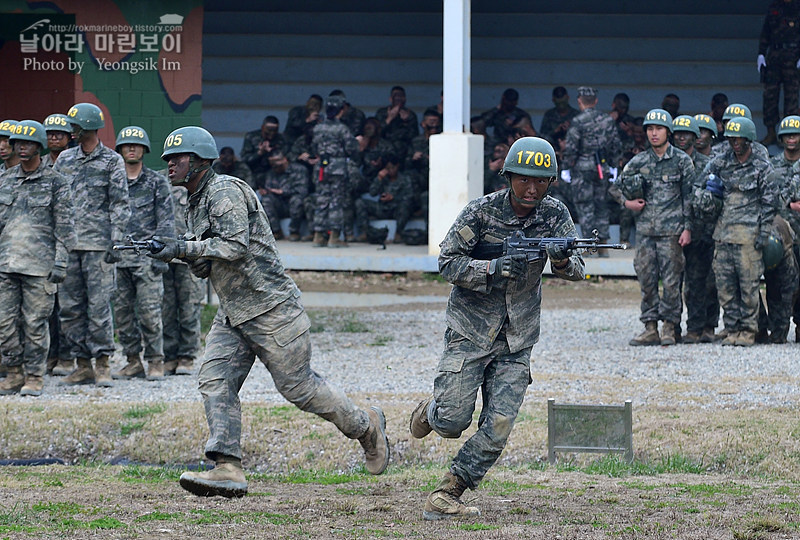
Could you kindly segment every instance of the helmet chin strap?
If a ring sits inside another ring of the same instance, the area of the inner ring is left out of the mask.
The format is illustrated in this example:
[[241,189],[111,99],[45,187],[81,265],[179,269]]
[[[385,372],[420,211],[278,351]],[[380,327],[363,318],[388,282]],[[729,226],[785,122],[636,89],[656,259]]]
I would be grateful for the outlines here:
[[204,165],[196,166],[195,165],[197,161],[195,154],[191,154],[189,162],[189,169],[187,173],[184,178],[178,181],[178,184],[184,184],[189,182],[194,175],[205,171],[211,168],[210,162],[208,162]]

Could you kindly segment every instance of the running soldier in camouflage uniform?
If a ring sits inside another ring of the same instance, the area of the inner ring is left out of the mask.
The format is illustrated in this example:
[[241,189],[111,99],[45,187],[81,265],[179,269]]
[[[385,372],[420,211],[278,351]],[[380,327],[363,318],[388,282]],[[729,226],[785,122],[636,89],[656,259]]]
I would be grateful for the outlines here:
[[755,341],[759,303],[759,282],[764,269],[762,249],[768,242],[772,223],[776,214],[779,197],[771,163],[754,152],[750,145],[757,135],[752,120],[742,117],[729,120],[724,133],[730,143],[728,151],[712,159],[703,172],[706,182],[706,189],[701,195],[698,208],[710,216],[718,215],[713,237],[716,243],[713,266],[720,303],[723,309],[723,320],[727,333],[722,345],[752,346]]
[[769,134],[761,143],[768,146],[776,141],[775,128],[780,118],[778,106],[778,101],[782,84],[784,96],[784,115],[796,115],[798,111],[798,93],[800,89],[800,33],[800,6],[796,0],[774,0],[770,5],[761,30],[758,49],[757,67],[763,74],[764,91],[763,96],[763,118]]
[[[66,281],[59,287],[60,319],[62,329],[69,343],[72,357],[77,359],[77,368],[62,381],[67,385],[96,383],[103,386],[111,385],[109,358],[114,353],[113,328],[110,300],[114,284],[114,264],[120,260],[120,254],[112,246],[123,242],[130,214],[125,166],[121,156],[101,143],[96,131],[104,126],[102,111],[91,103],[78,103],[67,112],[73,131],[73,138],[79,143],[75,147],[62,152],[53,169],[66,176],[71,185],[75,215],[76,247],[70,254]],[[94,371],[91,362],[92,356],[96,361]]]
[[266,216],[253,191],[241,179],[217,174],[210,169],[217,152],[214,138],[204,129],[190,126],[173,131],[166,139],[162,157],[169,163],[169,178],[173,184],[185,186],[190,194],[186,240],[157,237],[166,247],[151,256],[165,262],[178,258],[187,261],[196,275],[208,276],[220,299],[220,307],[206,340],[206,350],[198,378],[211,436],[205,447],[206,456],[217,464],[210,472],[185,472],[180,479],[181,486],[196,495],[240,497],[247,492],[247,484],[241,464],[241,409],[238,394],[257,356],[268,369],[279,392],[298,407],[333,423],[347,438],[358,439],[366,453],[366,469],[373,474],[381,474],[389,463],[389,449],[383,413],[377,406],[368,411],[360,409],[342,392],[329,384],[311,368],[310,321],[299,301],[300,291],[284,271]]
[[[415,438],[426,437],[432,430],[446,438],[459,438],[472,422],[477,392],[482,391],[483,405],[476,433],[466,441],[454,459],[449,471],[426,501],[423,517],[428,520],[479,515],[479,508],[466,506],[460,498],[466,488],[475,489],[503,451],[530,382],[531,351],[539,336],[542,273],[547,258],[527,263],[525,255],[505,255],[491,261],[471,258],[476,244],[500,243],[513,232],[521,230],[527,237],[575,237],[576,229],[564,204],[545,194],[557,173],[556,156],[551,145],[542,138],[528,137],[517,140],[510,149],[504,168],[511,187],[472,201],[461,211],[440,246],[439,266],[441,275],[453,285],[448,304],[444,351],[439,362],[433,396],[422,401],[411,414],[410,431]],[[563,279],[581,281],[584,277],[584,262],[578,254],[569,254],[563,246],[549,245],[547,251],[553,273]]]
[[71,131],[67,115],[55,113],[48,116],[43,123],[47,134],[48,152],[41,160],[46,166],[52,167],[60,154],[69,147]]
[[[640,320],[645,324],[645,331],[631,340],[629,345],[673,345],[680,339],[680,324],[682,312],[681,283],[685,261],[682,249],[692,242],[692,184],[695,174],[692,158],[669,144],[668,136],[672,129],[672,118],[664,109],[653,109],[646,114],[644,124],[651,147],[633,157],[624,168],[618,185],[625,198],[625,207],[635,212],[636,228],[636,249],[634,264],[642,295]],[[658,330],[658,320],[663,322],[660,336]],[[662,284],[662,293],[659,297],[659,280]]]
[[265,184],[259,192],[262,205],[268,217],[275,239],[283,238],[279,220],[284,217],[290,217],[289,230],[289,241],[300,241],[300,228],[305,216],[303,205],[304,201],[308,195],[309,181],[309,174],[305,167],[296,163],[290,163],[285,155],[279,153],[270,157],[270,169],[265,178]]
[[[310,152],[320,158],[312,174],[312,181],[316,186],[316,204],[313,227],[314,231],[313,246],[320,247],[327,245],[331,247],[345,247],[347,243],[340,241],[340,234],[344,226],[344,214],[345,198],[349,195],[347,171],[347,160],[359,160],[358,144],[349,129],[340,122],[344,100],[339,96],[329,96],[326,102],[326,119],[315,127]],[[329,235],[324,234],[329,230]]]
[[[162,275],[169,270],[168,265],[162,261],[146,259],[131,250],[122,253],[117,264],[116,287],[113,297],[115,321],[123,354],[128,363],[119,371],[112,374],[114,379],[125,379],[145,377],[145,372],[140,355],[144,349],[144,359],[148,365],[146,376],[147,381],[164,380],[163,330],[161,308],[163,293]],[[150,138],[142,127],[128,126],[120,130],[116,140],[116,151],[124,158],[131,212],[126,233],[136,240],[147,240],[155,236],[174,236],[174,216],[170,185],[165,177],[146,167],[142,162],[145,153],[150,153]]]
[[68,253],[75,243],[72,199],[68,180],[42,163],[38,153],[48,145],[44,128],[38,121],[26,120],[17,124],[11,141],[21,162],[7,171],[0,178],[0,355],[7,370],[7,377],[0,384],[0,394],[41,395],[49,344],[48,316],[52,313],[57,285],[66,277]]
[[[587,236],[596,228],[602,241],[607,241],[609,237],[609,209],[605,198],[609,188],[609,167],[616,167],[619,161],[621,145],[614,120],[608,115],[595,109],[597,102],[597,91],[593,88],[581,86],[578,90],[578,103],[582,112],[573,119],[567,134],[563,157],[562,169],[570,170],[572,199],[577,211],[582,234]],[[602,165],[598,160],[598,156],[606,161]],[[599,174],[598,167],[602,168],[602,178]]]
[[[206,288],[205,280],[193,274],[185,260],[175,259],[169,263],[169,269],[163,276],[164,295],[162,304],[164,367],[165,375],[192,375],[193,363],[200,348],[202,302],[205,298]],[[172,186],[172,195],[175,218],[175,231],[178,238],[182,238],[187,231],[186,219],[189,197],[187,190],[181,186]]]
[[408,175],[399,172],[399,157],[389,154],[386,158],[386,166],[378,175],[373,182],[369,191],[370,196],[379,198],[377,200],[360,198],[355,201],[357,223],[360,233],[356,241],[367,242],[368,219],[394,219],[398,222],[394,241],[399,244],[402,240],[402,235],[413,210],[415,193],[413,185]]
[[[682,248],[685,259],[684,292],[687,311],[687,333],[683,339],[685,344],[708,343],[714,341],[714,333],[719,317],[719,307],[714,276],[711,268],[714,251],[713,230],[715,224],[713,220],[704,220],[699,212],[692,211],[692,242]],[[694,167],[694,174],[692,180],[692,205],[695,205],[695,195],[703,192],[705,183],[702,173],[710,158],[696,150],[694,145],[700,134],[699,126],[693,116],[683,115],[673,119],[673,137],[675,147],[686,152],[692,160]]]

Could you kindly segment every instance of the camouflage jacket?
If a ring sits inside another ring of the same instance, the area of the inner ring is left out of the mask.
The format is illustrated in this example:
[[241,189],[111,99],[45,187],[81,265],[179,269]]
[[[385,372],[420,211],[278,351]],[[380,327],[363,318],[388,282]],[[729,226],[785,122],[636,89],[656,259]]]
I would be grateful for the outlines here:
[[702,173],[705,178],[710,174],[715,174],[723,184],[723,196],[721,200],[705,190],[701,195],[700,206],[703,211],[712,215],[717,208],[719,214],[713,236],[715,241],[734,244],[753,244],[762,228],[769,228],[776,214],[780,196],[777,187],[777,182],[770,162],[753,152],[744,163],[740,163],[730,148],[723,154],[712,158]]
[[[722,141],[712,146],[711,157],[712,159],[730,150],[730,144],[727,139],[723,139]],[[762,158],[768,160],[770,160],[769,150],[758,141],[752,141],[751,146],[752,152]]]
[[[489,261],[471,258],[471,252],[479,242],[500,243],[514,231],[521,230],[527,237],[576,237],[576,229],[565,205],[548,195],[527,218],[519,218],[512,209],[508,190],[502,190],[471,201],[459,214],[440,246],[439,267],[442,277],[454,285],[449,298],[446,316],[448,326],[481,348],[488,350],[503,330],[512,353],[534,345],[539,337],[541,293],[541,275],[545,265],[546,257],[527,265],[527,272],[515,280],[489,275]],[[572,254],[564,270],[553,269],[556,276],[570,280],[581,280],[585,277],[583,260],[579,254]]]
[[609,115],[592,108],[588,108],[573,118],[566,136],[565,147],[562,153],[563,157],[561,165],[563,169],[570,169],[574,167],[582,169],[596,169],[595,152],[604,149],[608,165],[614,167],[618,163],[621,156],[621,144],[614,120]]
[[282,133],[276,133],[270,142],[271,147],[271,151],[259,154],[258,150],[261,143],[264,140],[260,129],[245,133],[243,144],[240,154],[241,160],[249,167],[253,174],[258,174],[263,173],[270,168],[268,155],[279,152],[285,153],[288,149]]
[[642,178],[645,207],[641,212],[635,214],[636,230],[637,235],[661,236],[680,235],[683,231],[692,229],[692,200],[695,171],[692,159],[682,151],[669,144],[663,156],[659,158],[652,148],[633,157],[624,168],[618,183],[622,186],[638,175]]
[[122,157],[99,142],[97,147],[87,156],[80,145],[63,151],[52,168],[65,176],[70,183],[75,214],[76,250],[95,251],[104,251],[113,243],[123,243],[131,213],[129,202],[126,173]]
[[[286,126],[283,134],[287,147],[291,147],[295,140],[304,134],[305,130],[309,128],[317,122],[307,123],[309,112],[305,105],[298,105],[289,110]],[[324,110],[320,113],[324,118]]]
[[[417,176],[419,180],[418,185],[421,191],[427,191],[429,183],[429,139],[425,134],[421,134],[413,139],[408,153],[405,160],[405,166],[404,170],[407,172],[414,172]],[[416,161],[412,158],[416,152],[422,152],[422,157]]]
[[324,175],[347,175],[347,160],[360,161],[358,142],[346,126],[336,119],[330,120],[326,119],[314,127],[311,145],[311,154],[320,157],[320,161],[314,168],[313,178],[318,178],[320,166],[327,160],[324,170]]
[[350,106],[348,110],[342,115],[341,122],[346,125],[354,136],[362,135],[364,124],[366,120],[366,116],[364,112],[354,107]]
[[566,116],[561,116],[556,108],[552,108],[545,112],[540,126],[539,135],[547,140],[558,150],[558,140],[566,138],[566,132],[556,135],[555,132],[559,125],[566,121],[571,123],[572,119],[578,115],[580,111],[570,106]]
[[388,114],[388,107],[383,107],[377,111],[375,116],[379,123],[381,128],[381,136],[386,140],[391,143],[396,152],[399,153],[401,158],[405,155],[407,149],[412,139],[419,134],[419,122],[415,113],[409,109],[403,107],[409,114],[405,121],[398,115],[387,126],[386,121]]
[[234,327],[266,312],[290,297],[299,297],[299,291],[293,281],[286,274],[278,253],[267,217],[255,193],[243,180],[225,175],[219,175],[209,170],[199,184],[196,192],[190,195],[187,216],[187,260],[208,259],[212,261],[209,278],[220,300],[220,307]]
[[789,180],[782,192],[782,199],[781,204],[786,206],[781,213],[789,223],[796,235],[796,241],[800,242],[800,212],[793,211],[787,206],[791,203],[800,201],[800,161],[796,161],[792,166]]
[[228,171],[225,170],[219,160],[215,160],[212,166],[215,172],[232,176],[242,179],[253,189],[257,189],[257,187],[251,170],[243,161],[235,160],[232,169]]
[[[773,50],[779,49],[781,45],[790,44],[800,45],[800,10],[796,3],[774,0],[770,5],[763,24],[759,40],[758,54],[766,56],[768,49]],[[795,47],[793,52],[797,53],[799,48]]]
[[[137,240],[147,240],[157,235],[171,238],[175,238],[175,225],[173,200],[169,181],[163,176],[143,165],[141,173],[135,180],[128,179],[128,191],[131,209],[131,217],[128,223],[127,233]],[[122,251],[121,260],[117,263],[117,267],[137,267],[149,265],[149,260],[131,251]]]
[[492,128],[492,139],[505,142],[509,136],[514,134],[514,125],[524,118],[531,120],[530,114],[517,106],[510,112],[503,111],[497,107],[494,107],[482,113],[481,117],[485,123],[487,129]]
[[310,180],[308,170],[303,166],[297,163],[290,163],[288,169],[280,174],[273,170],[268,171],[265,181],[265,188],[283,189],[283,194],[279,197],[287,199],[293,195],[297,195],[305,198],[309,193],[309,188]]
[[34,171],[27,175],[18,164],[0,176],[0,273],[16,273],[33,276],[47,276],[55,263],[66,267],[69,252],[75,245],[74,217],[70,187],[66,178],[43,163]]
[[370,185],[369,192],[370,196],[378,196],[384,193],[389,193],[393,195],[393,200],[399,204],[413,201],[416,195],[412,181],[408,174],[398,173],[396,179],[392,180],[388,178],[382,179],[376,176]]
[[707,164],[711,158],[694,150],[690,157],[694,165],[694,177],[692,183],[692,195],[691,199],[692,209],[692,225],[691,227],[693,238],[705,238],[710,241],[711,240],[716,221],[708,216],[699,209],[699,204],[700,196],[705,189],[705,183],[706,179],[702,174]]
[[[387,164],[383,158],[388,155],[394,153],[394,149],[390,143],[384,139],[378,139],[377,143],[373,147],[367,146],[362,153],[362,158],[363,162],[362,173],[366,180],[370,181],[375,178],[379,171]],[[372,162],[376,162],[375,166]]]

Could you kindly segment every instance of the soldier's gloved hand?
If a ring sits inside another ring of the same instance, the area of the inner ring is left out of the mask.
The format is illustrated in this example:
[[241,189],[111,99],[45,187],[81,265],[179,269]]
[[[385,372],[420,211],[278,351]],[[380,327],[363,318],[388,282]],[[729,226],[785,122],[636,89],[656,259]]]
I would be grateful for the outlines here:
[[758,55],[757,62],[757,70],[760,72],[763,66],[764,69],[766,67],[766,63],[765,56],[763,55]]
[[152,260],[151,263],[151,267],[153,271],[156,275],[163,275],[169,271],[169,264],[165,262],[158,260]]
[[770,235],[770,231],[767,229],[761,229],[756,239],[755,243],[755,247],[757,250],[761,250],[768,244]]
[[113,249],[113,242],[106,250],[104,254],[104,261],[108,264],[112,264],[117,263],[121,261],[121,252],[117,251]]
[[176,258],[180,258],[186,255],[186,240],[158,236],[154,236],[152,240],[160,242],[165,245],[159,252],[148,252],[147,256],[167,263]]
[[563,264],[569,257],[569,253],[565,245],[558,243],[553,242],[546,245],[546,252],[552,264],[559,265]]
[[210,259],[200,258],[190,263],[190,271],[197,277],[203,279],[208,278],[210,274],[212,265],[212,261]]
[[716,197],[722,198],[724,193],[724,189],[721,180],[717,176],[713,174],[709,174],[705,186],[705,190],[709,192]]
[[506,255],[490,261],[489,270],[489,275],[499,276],[511,279],[515,279],[520,276],[525,272],[527,265],[527,260],[525,254],[516,254],[514,255]]
[[57,284],[61,283],[65,280],[66,276],[67,269],[65,264],[60,263],[55,263],[48,275],[47,280],[51,283]]

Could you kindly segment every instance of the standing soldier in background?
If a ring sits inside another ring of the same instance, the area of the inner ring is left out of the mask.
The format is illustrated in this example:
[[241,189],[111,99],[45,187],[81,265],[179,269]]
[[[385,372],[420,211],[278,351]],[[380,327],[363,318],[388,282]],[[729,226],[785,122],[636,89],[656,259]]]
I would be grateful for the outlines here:
[[[596,228],[602,243],[609,240],[609,210],[606,200],[610,180],[615,176],[620,157],[621,144],[614,119],[595,108],[598,101],[596,89],[584,86],[578,88],[578,103],[582,113],[574,117],[567,132],[563,156],[562,169],[570,171],[572,200],[577,211],[582,234],[587,237]],[[606,252],[601,249],[600,256],[607,256]]]
[[3,163],[0,163],[0,173],[18,164],[20,161],[9,141],[9,137],[13,134],[15,128],[18,122],[15,120],[6,120],[0,123],[0,158]]
[[[127,379],[146,376],[140,356],[144,348],[144,358],[148,364],[146,378],[150,381],[162,380],[164,376],[163,330],[161,308],[163,293],[162,275],[169,270],[167,263],[161,261],[146,259],[131,251],[120,254],[121,260],[117,263],[116,288],[113,295],[115,321],[123,354],[128,362],[120,371],[113,373],[114,379]],[[149,135],[140,126],[128,126],[120,130],[116,140],[116,151],[124,158],[131,212],[126,233],[136,240],[147,240],[155,236],[174,236],[174,216],[170,185],[165,177],[143,165],[144,154],[150,152]],[[110,381],[101,381],[106,385],[111,385]],[[102,384],[98,375],[97,384]]]
[[241,464],[241,407],[238,394],[257,356],[269,371],[279,392],[296,406],[333,423],[348,438],[359,440],[366,454],[366,469],[372,474],[382,474],[388,465],[389,447],[385,432],[385,417],[377,406],[368,411],[360,409],[342,392],[329,384],[311,368],[310,320],[299,301],[300,292],[284,270],[266,216],[253,191],[241,179],[215,174],[210,166],[217,153],[215,139],[203,128],[188,126],[174,131],[166,138],[162,158],[169,163],[169,179],[175,185],[184,185],[190,194],[187,222],[190,228],[184,239],[156,237],[166,246],[151,256],[167,263],[176,258],[187,261],[195,274],[209,278],[220,299],[220,307],[206,340],[206,349],[198,377],[200,391],[203,396],[210,435],[204,451],[207,457],[217,463],[209,472],[184,472],[179,480],[183,488],[199,496],[242,497],[247,491],[247,483]]
[[326,99],[325,110],[326,118],[314,127],[310,153],[320,158],[312,173],[312,181],[316,186],[316,204],[313,227],[314,232],[313,247],[346,247],[347,243],[340,240],[340,234],[344,226],[344,199],[351,192],[348,185],[347,166],[348,160],[359,160],[358,143],[348,128],[340,120],[343,111],[344,99],[340,96],[330,96]]
[[[619,181],[619,188],[625,198],[624,206],[634,212],[636,223],[636,248],[634,266],[641,290],[641,319],[646,329],[628,343],[633,346],[654,345],[674,345],[680,338],[680,324],[682,312],[681,285],[685,261],[682,249],[692,242],[692,210],[691,203],[694,166],[690,157],[669,144],[669,135],[673,128],[672,119],[669,113],[662,109],[654,109],[648,112],[643,123],[650,143],[649,149],[634,156],[625,167]],[[658,320],[663,322],[660,336],[658,330]],[[659,282],[662,282],[662,294],[659,296]]]
[[[682,341],[687,344],[708,343],[714,341],[714,333],[719,317],[719,306],[713,272],[711,268],[714,250],[714,242],[712,236],[715,224],[713,220],[703,219],[699,212],[692,212],[692,243],[683,247],[685,261],[684,290],[687,313],[687,333]],[[674,145],[685,152],[692,160],[694,167],[694,174],[692,180],[692,205],[695,200],[694,194],[704,191],[705,181],[701,173],[711,158],[695,150],[695,144],[700,135],[700,131],[697,121],[691,116],[683,115],[673,119],[673,133]]]
[[38,122],[26,120],[17,124],[11,141],[20,160],[19,164],[6,171],[0,179],[0,354],[8,371],[6,379],[0,383],[0,394],[41,395],[49,343],[48,318],[52,312],[57,284],[63,281],[67,272],[68,252],[75,244],[73,212],[68,180],[41,162],[39,152],[48,146],[44,127]]
[[[94,383],[96,378],[101,385],[111,384],[109,361],[115,350],[110,300],[114,284],[114,264],[120,260],[120,253],[113,250],[113,245],[123,242],[131,212],[129,204],[125,167],[121,156],[103,145],[96,131],[104,126],[103,114],[98,106],[88,103],[77,103],[67,113],[77,145],[62,152],[53,169],[66,176],[71,185],[75,215],[76,247],[70,254],[66,280],[59,288],[60,322],[70,347],[72,357],[77,359],[77,368],[65,378],[63,383],[69,385]],[[93,356],[96,361],[94,370],[91,361]]]
[[47,166],[52,167],[60,154],[69,147],[71,130],[67,115],[56,113],[48,116],[43,123],[47,136],[47,147],[48,153],[42,158],[42,162]]
[[[162,305],[164,368],[165,375],[191,375],[194,361],[201,346],[201,324],[202,304],[206,294],[206,281],[192,273],[186,261],[174,259],[169,263],[169,269],[163,276],[164,295]],[[175,219],[175,230],[177,238],[183,238],[187,231],[186,217],[189,205],[189,194],[185,187],[174,184],[171,189]]]
[[768,134],[762,142],[765,146],[776,142],[776,126],[780,119],[778,101],[782,85],[784,96],[784,116],[796,115],[798,111],[798,93],[800,89],[800,26],[800,4],[795,0],[774,0],[770,5],[762,27],[758,48],[757,69],[761,72],[764,85],[763,102],[763,117]]
[[726,332],[722,345],[752,346],[755,342],[759,304],[759,284],[764,268],[762,250],[768,244],[779,196],[771,163],[753,150],[751,145],[756,137],[755,125],[747,117],[729,119],[724,134],[730,143],[725,151],[711,160],[703,172],[706,182],[706,189],[701,195],[698,208],[709,215],[718,217],[714,231],[715,251],[713,266]]

